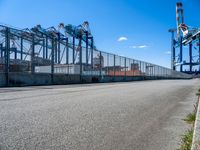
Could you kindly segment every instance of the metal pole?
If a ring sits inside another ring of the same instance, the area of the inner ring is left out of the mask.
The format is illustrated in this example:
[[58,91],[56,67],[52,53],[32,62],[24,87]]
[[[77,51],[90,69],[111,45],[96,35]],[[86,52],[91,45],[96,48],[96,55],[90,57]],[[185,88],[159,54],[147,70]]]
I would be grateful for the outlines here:
[[75,37],[73,37],[73,64],[75,64]]
[[125,59],[125,66],[124,64],[125,68],[125,80],[126,78],[126,56]]
[[58,63],[58,58],[57,60],[58,56],[58,51],[57,47],[58,41],[54,39],[55,40],[54,43],[54,49],[55,53],[54,51],[55,55],[54,53],[55,57],[55,63]]
[[5,37],[6,35],[5,42],[5,67],[6,81],[6,85],[9,86],[9,75],[10,67],[9,69],[10,65],[10,30],[7,26],[6,30],[6,34]]
[[174,35],[174,31],[172,31],[171,44],[172,57],[171,60],[172,61],[171,63],[171,67],[174,71],[176,69],[175,66],[175,42]]
[[93,56],[94,46],[93,37],[91,37],[91,64],[93,70]]
[[100,77],[102,74],[102,52],[100,50]]
[[31,73],[35,73],[35,65],[34,67],[35,63],[35,38],[33,34],[32,36],[32,42],[31,49],[32,47],[31,56]]
[[182,38],[181,36],[180,41],[180,64],[182,61],[183,49]]
[[14,59],[17,59],[17,47],[13,47],[14,51]]
[[20,45],[21,49],[20,55],[20,59],[23,60],[23,38],[21,36],[21,41]]
[[88,65],[88,32],[86,32],[86,65]]
[[116,59],[116,55],[114,55],[114,78],[115,76],[115,72],[116,68],[115,67]]
[[61,55],[60,44],[60,40],[58,40],[58,61],[59,65],[61,63],[61,59],[60,56],[61,56],[60,53]]
[[109,75],[109,70],[110,72],[109,65],[110,67],[109,60],[109,53],[107,53],[107,74],[105,75]]
[[[179,62],[182,63],[183,49],[183,44],[182,43],[183,37],[181,35],[180,40],[180,54],[179,58],[180,58]],[[181,63],[180,68],[180,72],[184,71],[183,70],[183,65]]]
[[46,59],[48,59],[48,37],[46,35]]
[[80,77],[82,74],[82,36],[80,36],[79,43],[80,52],[79,53],[79,57],[80,71]]
[[0,44],[0,57],[3,57],[3,46],[4,45]]
[[68,42],[68,38],[66,38],[66,64],[69,64],[69,51]]
[[55,42],[53,38],[51,39],[52,41],[52,46],[51,59],[51,84],[54,84],[54,54],[55,46]]
[[189,46],[189,60],[190,72],[192,72],[192,43],[190,43]]
[[43,59],[45,59],[45,39],[43,39]]

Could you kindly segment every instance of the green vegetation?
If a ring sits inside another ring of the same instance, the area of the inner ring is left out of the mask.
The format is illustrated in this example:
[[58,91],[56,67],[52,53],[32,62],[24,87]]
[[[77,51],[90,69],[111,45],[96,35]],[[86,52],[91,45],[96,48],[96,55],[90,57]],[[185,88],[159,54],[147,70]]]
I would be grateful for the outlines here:
[[199,100],[200,96],[200,88],[196,94],[196,97],[197,95]]
[[182,120],[186,121],[189,125],[190,124],[194,125],[196,116],[196,112],[191,112],[193,113],[188,114],[185,119]]
[[189,130],[182,136],[181,140],[182,140],[180,149],[178,150],[191,150],[193,135],[193,128]]
[[[197,93],[196,94],[196,95],[198,98],[196,105],[194,105],[194,111],[191,113],[187,115],[185,119],[182,119],[188,123],[188,124],[192,124],[192,128],[189,130],[183,135],[182,136],[181,141],[181,145],[180,149],[177,150],[190,150],[192,145],[193,134],[194,130],[194,126],[196,117],[197,109],[200,98],[200,88]],[[200,142],[198,145],[199,147]]]

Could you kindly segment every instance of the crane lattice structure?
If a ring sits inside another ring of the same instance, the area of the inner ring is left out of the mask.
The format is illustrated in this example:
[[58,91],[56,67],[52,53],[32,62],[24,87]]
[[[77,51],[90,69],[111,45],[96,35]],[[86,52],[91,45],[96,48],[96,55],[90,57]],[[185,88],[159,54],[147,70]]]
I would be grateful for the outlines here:
[[6,72],[9,72],[10,64],[18,64],[18,66],[31,66],[31,72],[35,72],[35,65],[45,66],[53,64],[55,65],[60,64],[81,64],[83,56],[82,49],[85,49],[86,53],[84,55],[85,60],[85,65],[88,65],[90,60],[91,67],[93,62],[93,49],[95,48],[92,35],[89,30],[87,30],[86,26],[89,27],[89,22],[85,22],[81,25],[77,26],[69,25],[65,26],[66,29],[63,34],[57,29],[53,27],[50,27],[46,29],[42,28],[40,24],[30,29],[26,28],[27,29],[18,29],[3,25],[0,25],[0,64],[9,64],[5,68]]
[[168,31],[172,33],[171,42],[171,51],[172,55],[171,60],[171,65],[172,69],[178,71],[190,74],[200,74],[200,28],[196,28],[188,27],[184,22],[184,17],[183,4],[179,2],[179,3],[176,4],[176,20],[177,28],[171,29]]

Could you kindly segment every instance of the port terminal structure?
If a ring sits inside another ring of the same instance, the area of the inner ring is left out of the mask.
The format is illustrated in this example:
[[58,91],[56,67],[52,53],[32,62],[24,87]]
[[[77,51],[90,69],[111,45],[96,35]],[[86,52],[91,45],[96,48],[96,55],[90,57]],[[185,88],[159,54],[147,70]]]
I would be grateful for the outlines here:
[[51,27],[45,29],[40,24],[32,28],[20,29],[6,25],[0,25],[0,86],[36,85],[53,84],[58,84],[79,83],[86,82],[86,83],[95,82],[127,81],[149,79],[186,79],[191,78],[191,75],[179,72],[174,70],[150,63],[134,59],[124,57],[98,50],[94,43],[94,38],[89,28],[89,24],[86,20],[83,24],[76,26],[70,24],[66,25],[63,23],[59,24],[57,28]]
[[173,28],[168,31],[171,32],[171,68],[174,70],[189,74],[197,75],[200,74],[200,28],[195,27],[191,27],[185,24],[184,19],[184,13],[183,4],[179,2],[179,3],[176,4],[176,22],[177,28]]

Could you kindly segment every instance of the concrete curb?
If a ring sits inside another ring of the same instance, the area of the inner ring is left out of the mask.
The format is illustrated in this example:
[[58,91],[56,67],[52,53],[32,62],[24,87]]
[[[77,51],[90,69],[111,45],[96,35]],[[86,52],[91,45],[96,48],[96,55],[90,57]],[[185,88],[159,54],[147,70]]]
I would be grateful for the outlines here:
[[200,150],[200,101],[198,98],[198,102],[197,111],[196,118],[194,128],[193,138],[191,150]]

